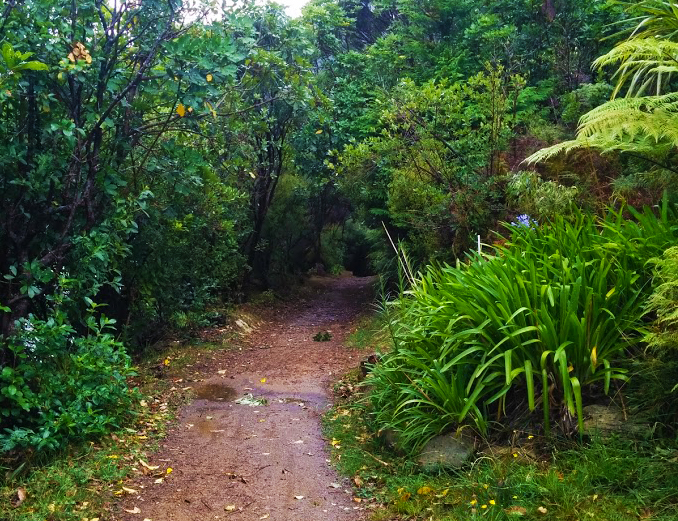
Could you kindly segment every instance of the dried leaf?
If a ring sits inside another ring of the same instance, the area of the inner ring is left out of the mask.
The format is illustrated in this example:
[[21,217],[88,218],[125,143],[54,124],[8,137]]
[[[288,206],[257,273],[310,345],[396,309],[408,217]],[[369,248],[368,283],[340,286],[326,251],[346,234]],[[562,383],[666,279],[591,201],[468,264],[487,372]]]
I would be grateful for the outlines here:
[[296,496],[293,497],[297,500],[301,500],[304,499],[305,496],[301,495],[298,495]]
[[155,470],[159,469],[159,466],[152,466],[145,462],[144,460],[140,459],[139,458],[139,463],[144,467],[149,470]]
[[330,483],[328,486],[328,487],[336,489],[341,488],[341,485],[337,483]]
[[527,510],[523,507],[519,506],[513,506],[509,508],[504,510],[504,511],[507,515],[518,516],[523,516],[527,514]]
[[420,495],[428,495],[432,493],[432,489],[430,487],[426,486],[423,486],[417,490],[417,494]]
[[546,508],[542,506],[541,506],[537,508],[537,511],[542,514],[546,514],[548,512]]
[[136,506],[132,509],[124,509],[125,512],[133,514],[137,514],[141,513],[141,509],[137,506]]
[[19,487],[16,492],[16,496],[13,502],[12,503],[15,508],[19,507],[25,500],[27,497],[27,492],[25,488],[21,487]]
[[258,518],[261,520],[266,519],[270,517],[270,516],[268,513],[263,515]]
[[225,512],[226,511],[233,511],[237,508],[236,507],[235,505],[228,505],[224,507]]
[[362,487],[364,482],[363,481],[360,477],[361,476],[355,476],[353,480],[357,487]]
[[122,485],[122,490],[128,493],[129,494],[138,494],[138,491],[134,489],[123,486]]

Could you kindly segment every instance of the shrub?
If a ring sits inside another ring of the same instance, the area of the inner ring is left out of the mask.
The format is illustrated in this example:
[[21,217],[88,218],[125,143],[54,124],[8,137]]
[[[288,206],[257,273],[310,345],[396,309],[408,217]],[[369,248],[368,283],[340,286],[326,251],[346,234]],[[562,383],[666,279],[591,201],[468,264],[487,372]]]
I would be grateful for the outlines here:
[[656,267],[657,279],[659,283],[648,301],[648,307],[657,314],[656,330],[649,335],[648,339],[651,346],[662,348],[678,349],[678,246],[673,246],[665,251],[661,257],[653,261]]
[[630,222],[622,218],[622,212],[610,212],[603,221],[579,213],[570,223],[561,217],[542,227],[511,226],[512,236],[505,246],[497,246],[492,256],[471,255],[466,263],[430,267],[391,307],[397,310],[392,326],[395,349],[374,369],[372,403],[377,424],[398,430],[404,447],[415,449],[431,437],[467,421],[486,433],[488,413],[491,407],[500,415],[505,411],[508,393],[525,400],[532,411],[541,403],[545,432],[550,428],[550,410],[553,402],[564,408],[571,417],[577,417],[581,431],[583,401],[592,389],[609,391],[612,379],[627,379],[623,361],[629,349],[642,339],[644,307],[648,277],[644,265],[651,252],[675,239],[666,204],[659,217],[650,211],[635,214],[641,222]]
[[102,316],[98,321],[90,315],[87,325],[90,334],[80,336],[71,325],[57,317],[46,320],[39,320],[32,316],[19,322],[18,333],[10,339],[9,347],[15,363],[6,365],[0,374],[0,450],[7,451],[17,448],[56,449],[72,441],[85,439],[106,433],[128,413],[136,393],[128,388],[126,380],[131,375],[130,360],[123,348],[106,330],[112,325],[112,321]]

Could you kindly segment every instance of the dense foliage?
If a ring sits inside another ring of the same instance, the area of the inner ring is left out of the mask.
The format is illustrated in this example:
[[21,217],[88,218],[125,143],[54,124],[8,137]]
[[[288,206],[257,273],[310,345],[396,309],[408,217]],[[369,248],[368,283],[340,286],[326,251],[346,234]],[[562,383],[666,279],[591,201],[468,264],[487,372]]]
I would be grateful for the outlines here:
[[[513,388],[525,388],[529,408],[536,408],[540,386],[554,385],[551,397],[575,416],[587,391],[628,375],[618,363],[657,312],[651,342],[672,342],[675,326],[672,309],[670,202],[675,198],[674,104],[675,8],[658,0],[629,5],[595,1],[378,1],[311,0],[300,17],[291,20],[277,4],[215,7],[209,2],[28,0],[7,3],[0,14],[0,338],[0,441],[4,448],[52,449],[102,432],[123,420],[135,395],[127,386],[131,358],[171,330],[190,330],[220,321],[224,305],[245,299],[252,290],[284,286],[307,272],[381,273],[390,285],[396,279],[398,255],[391,245],[400,243],[415,266],[456,262],[480,239],[488,243],[501,223],[528,213],[508,244],[457,268],[434,267],[418,280],[397,328],[401,346],[383,367],[384,376],[408,350],[428,353],[422,371],[437,370],[450,396],[451,415],[423,427],[427,434],[468,418],[484,426],[488,405],[503,407]],[[664,190],[667,196],[662,215],[621,210],[620,202],[655,205]],[[383,407],[384,422],[407,424],[416,438],[408,410]],[[424,324],[429,304],[442,308],[437,320],[451,320],[464,330]],[[542,163],[530,168],[522,160],[545,145],[556,145],[531,157]],[[600,222],[596,217],[609,204],[618,209]],[[395,393],[409,392],[399,372]],[[659,268],[654,289],[649,265]],[[576,139],[574,124],[584,115]]]

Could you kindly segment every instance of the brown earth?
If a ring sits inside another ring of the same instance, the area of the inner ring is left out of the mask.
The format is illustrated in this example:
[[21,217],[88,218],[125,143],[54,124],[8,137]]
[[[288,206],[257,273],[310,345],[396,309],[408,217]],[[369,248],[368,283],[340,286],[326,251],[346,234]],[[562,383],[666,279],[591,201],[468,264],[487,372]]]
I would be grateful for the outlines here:
[[[134,484],[138,494],[130,495],[117,506],[117,515],[120,521],[196,521],[220,519],[247,521],[266,519],[273,521],[355,521],[363,518],[362,506],[354,502],[349,482],[338,477],[329,464],[329,444],[322,438],[320,421],[331,400],[330,386],[348,369],[357,367],[364,353],[342,345],[359,315],[368,311],[373,294],[371,278],[314,278],[315,295],[284,307],[274,306],[265,313],[268,317],[246,339],[247,344],[239,350],[219,351],[204,370],[204,381],[193,384],[197,399],[179,411],[179,420],[149,464],[160,465],[161,469]],[[267,405],[250,406],[233,402],[248,393],[267,400]],[[315,333],[326,330],[331,332],[331,341],[319,342],[312,340]],[[156,483],[157,472],[166,469],[162,483]]]

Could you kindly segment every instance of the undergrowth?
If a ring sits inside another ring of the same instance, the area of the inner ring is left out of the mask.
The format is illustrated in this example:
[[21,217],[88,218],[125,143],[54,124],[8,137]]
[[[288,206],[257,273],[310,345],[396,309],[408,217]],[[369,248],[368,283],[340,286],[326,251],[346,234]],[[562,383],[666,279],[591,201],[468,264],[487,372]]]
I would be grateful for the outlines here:
[[354,404],[343,404],[333,408],[324,417],[324,434],[331,442],[332,460],[342,474],[350,478],[355,486],[355,498],[368,510],[372,521],[398,520],[455,521],[491,520],[506,521],[515,519],[553,521],[635,521],[642,519],[673,521],[678,518],[678,445],[626,441],[619,439],[594,440],[586,445],[572,443],[556,446],[550,445],[542,438],[526,433],[515,433],[513,445],[508,447],[487,447],[476,454],[476,459],[466,467],[457,471],[425,473],[411,460],[394,452],[383,438],[370,429],[366,410]]

